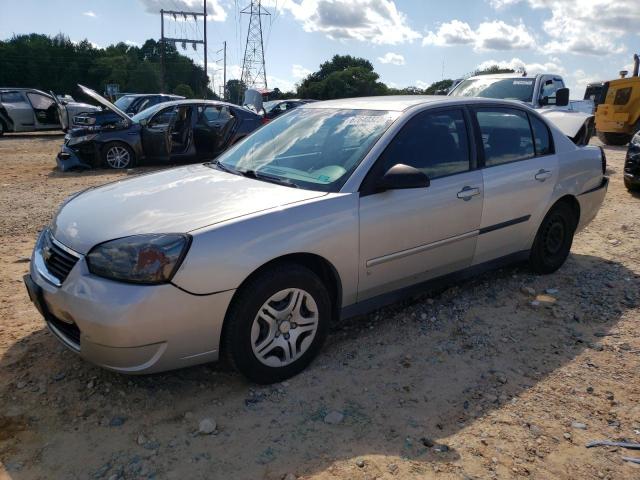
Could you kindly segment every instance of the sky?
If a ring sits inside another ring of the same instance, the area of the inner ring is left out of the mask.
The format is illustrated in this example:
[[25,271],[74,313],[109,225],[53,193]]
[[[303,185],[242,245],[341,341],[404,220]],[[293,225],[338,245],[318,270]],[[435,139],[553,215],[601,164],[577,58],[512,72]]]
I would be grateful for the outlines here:
[[[271,15],[262,18],[268,86],[290,91],[305,76],[335,54],[349,54],[369,59],[385,84],[396,87],[416,86],[422,88],[444,78],[459,78],[478,68],[494,64],[512,67],[524,67],[528,73],[545,72],[562,74],[571,91],[571,98],[582,98],[586,83],[617,78],[620,70],[632,70],[632,54],[640,50],[640,0],[464,0],[444,1],[422,0],[263,0],[262,4]],[[0,40],[22,33],[67,34],[74,42],[86,39],[100,48],[120,41],[139,46],[147,39],[160,37],[160,9],[202,10],[202,0],[0,0]],[[251,0],[208,0],[208,46],[209,72],[217,92],[222,78],[222,41],[227,41],[227,78],[239,78],[247,33],[248,15],[238,14]],[[168,19],[165,35],[177,37],[202,35],[202,24]],[[189,44],[184,53],[203,64],[204,55],[201,45],[195,52]]]

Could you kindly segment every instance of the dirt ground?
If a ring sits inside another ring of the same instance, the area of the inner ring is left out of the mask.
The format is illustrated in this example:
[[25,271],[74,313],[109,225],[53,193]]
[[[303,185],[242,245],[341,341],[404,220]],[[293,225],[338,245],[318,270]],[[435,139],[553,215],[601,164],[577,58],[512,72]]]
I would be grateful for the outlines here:
[[[307,371],[284,383],[266,387],[255,386],[221,366],[209,365],[144,377],[126,377],[91,366],[58,345],[29,301],[22,282],[37,231],[50,220],[60,202],[70,193],[128,175],[114,172],[58,173],[53,160],[63,138],[58,135],[4,136],[0,144],[0,479],[316,479],[483,479],[487,478],[580,479],[640,479],[640,466],[621,460],[625,456],[640,456],[640,452],[613,448],[584,448],[587,441],[601,439],[640,441],[640,196],[627,193],[622,184],[624,148],[607,148],[611,185],[604,205],[595,221],[576,238],[569,261],[557,274],[537,277],[518,265],[336,325],[322,353]],[[199,422],[208,417],[218,424],[212,435],[198,434]]]

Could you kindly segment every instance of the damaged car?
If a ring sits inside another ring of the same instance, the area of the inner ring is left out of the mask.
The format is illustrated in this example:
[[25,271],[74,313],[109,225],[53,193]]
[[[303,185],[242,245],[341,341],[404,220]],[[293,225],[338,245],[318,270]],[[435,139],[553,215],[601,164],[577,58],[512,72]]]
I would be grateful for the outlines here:
[[99,108],[89,104],[76,102],[69,96],[59,97],[52,93],[47,93],[33,88],[0,88],[0,135],[6,132],[30,132],[54,130],[62,130],[66,131],[71,119],[75,116],[85,113],[99,110]]
[[261,125],[261,117],[253,112],[225,102],[202,100],[181,100],[162,103],[147,109],[131,118],[122,110],[89,88],[79,85],[82,92],[119,117],[118,121],[100,125],[90,125],[73,129],[66,135],[62,148],[57,157],[57,163],[60,170],[82,169],[103,166],[116,169],[131,168],[144,161],[186,163],[212,159],[229,147],[243,138]]
[[569,91],[560,75],[553,74],[546,74],[528,75],[525,71],[505,74],[477,75],[467,78],[458,83],[447,95],[451,96],[478,97],[521,101],[534,108],[544,117],[553,123],[578,146],[587,145],[595,132],[594,102],[590,100],[569,101]]

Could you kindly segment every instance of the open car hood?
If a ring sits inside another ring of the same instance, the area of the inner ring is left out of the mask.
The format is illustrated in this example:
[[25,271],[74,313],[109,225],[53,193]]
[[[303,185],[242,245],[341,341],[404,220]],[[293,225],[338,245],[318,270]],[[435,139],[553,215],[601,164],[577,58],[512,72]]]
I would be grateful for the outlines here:
[[257,113],[260,113],[263,109],[263,103],[262,94],[258,91],[254,89],[247,89],[244,95],[243,106],[249,108],[253,110]]
[[587,128],[589,123],[593,121],[593,115],[577,111],[571,111],[556,109],[540,109],[536,111],[558,127],[564,134],[575,142],[578,138],[582,128]]
[[130,117],[116,106],[93,90],[78,83],[78,87],[82,93],[96,101],[104,107],[112,111],[118,115],[124,120],[130,123],[132,118]]

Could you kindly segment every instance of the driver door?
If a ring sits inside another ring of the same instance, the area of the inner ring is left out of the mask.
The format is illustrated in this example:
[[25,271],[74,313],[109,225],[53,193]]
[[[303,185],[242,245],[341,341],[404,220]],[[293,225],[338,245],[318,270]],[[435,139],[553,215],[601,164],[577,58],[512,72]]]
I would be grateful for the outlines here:
[[[360,224],[360,255],[358,301],[405,287],[470,266],[474,255],[483,206],[483,183],[481,170],[476,169],[476,160],[467,116],[463,108],[446,108],[421,112],[408,121],[388,146],[372,168],[362,186],[359,210]],[[379,191],[375,187],[377,180],[395,164],[405,164],[418,169],[430,177],[429,187]]]
[[142,128],[142,142],[145,155],[149,159],[160,161],[168,161],[170,157],[171,147],[171,130],[177,115],[177,107],[173,106],[161,110],[148,120],[148,121]]

